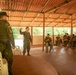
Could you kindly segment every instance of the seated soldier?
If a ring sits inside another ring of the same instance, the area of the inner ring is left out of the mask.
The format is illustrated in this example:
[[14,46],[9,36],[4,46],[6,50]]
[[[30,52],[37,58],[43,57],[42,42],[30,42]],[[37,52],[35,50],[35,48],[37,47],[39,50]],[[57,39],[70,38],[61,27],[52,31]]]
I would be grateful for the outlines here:
[[71,40],[71,44],[73,45],[71,45],[72,47],[76,47],[76,36],[74,34]]
[[51,51],[52,47],[52,40],[49,34],[48,33],[44,40],[46,47],[46,52],[47,54],[48,50],[49,45],[50,47],[49,53]]
[[56,45],[59,45],[59,47],[62,42],[62,39],[61,39],[59,34],[56,38]]
[[64,33],[66,34],[63,36],[63,42],[64,46],[67,46],[69,44],[70,36],[69,37],[68,33]]
[[70,47],[73,47],[73,39],[75,35],[73,33],[70,37],[70,42],[69,40]]

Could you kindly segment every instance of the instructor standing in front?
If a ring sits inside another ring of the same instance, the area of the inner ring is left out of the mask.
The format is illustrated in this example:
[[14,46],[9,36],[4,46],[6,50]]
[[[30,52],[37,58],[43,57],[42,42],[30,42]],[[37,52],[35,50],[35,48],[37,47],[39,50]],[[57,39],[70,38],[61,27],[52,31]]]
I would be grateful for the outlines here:
[[23,55],[25,55],[27,49],[27,54],[29,57],[30,53],[29,55],[30,49],[30,42],[32,42],[32,39],[29,32],[29,27],[26,27],[26,31],[22,32],[22,28],[20,28],[20,34],[22,34],[24,38],[23,43]]

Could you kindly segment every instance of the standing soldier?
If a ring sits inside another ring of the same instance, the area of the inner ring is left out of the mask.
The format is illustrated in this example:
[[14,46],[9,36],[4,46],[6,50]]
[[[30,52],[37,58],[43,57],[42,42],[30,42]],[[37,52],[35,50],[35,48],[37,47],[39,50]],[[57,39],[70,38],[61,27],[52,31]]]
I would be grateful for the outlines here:
[[26,27],[26,31],[23,32],[21,31],[22,27],[20,30],[20,34],[23,34],[24,38],[23,43],[24,41],[23,46],[24,49],[23,50],[23,55],[25,55],[26,51],[27,48],[27,55],[31,55],[29,54],[30,50],[30,42],[32,42],[32,39],[29,32],[29,27]]
[[46,47],[46,53],[48,53],[48,47],[50,47],[49,53],[51,51],[52,47],[52,40],[49,34],[48,33],[44,40]]
[[11,47],[11,43],[12,45],[12,47],[15,48],[15,46],[13,34],[11,27],[7,20],[6,20],[8,16],[6,12],[0,12],[0,52],[2,53],[2,57],[6,59],[8,63],[8,67],[9,75],[12,75],[12,65],[13,59],[13,55]]

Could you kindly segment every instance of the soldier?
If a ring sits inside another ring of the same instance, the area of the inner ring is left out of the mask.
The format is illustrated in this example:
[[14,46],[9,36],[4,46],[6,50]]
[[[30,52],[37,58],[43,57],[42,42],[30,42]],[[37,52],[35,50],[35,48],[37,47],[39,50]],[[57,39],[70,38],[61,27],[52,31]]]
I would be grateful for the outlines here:
[[74,46],[73,45],[73,39],[75,35],[73,34],[69,36],[71,37],[70,38],[69,43],[70,47]]
[[8,63],[8,67],[9,75],[13,75],[12,72],[12,67],[13,59],[13,55],[11,45],[12,43],[12,47],[15,48],[15,46],[13,34],[11,27],[7,20],[6,20],[8,16],[6,12],[0,12],[0,52],[2,53],[2,57],[6,59]]
[[71,45],[72,47],[76,47],[76,35],[73,34],[71,40]]
[[50,46],[50,48],[49,53],[51,51],[52,47],[52,40],[49,34],[48,33],[44,40],[46,47],[46,53],[48,53],[48,46]]
[[69,37],[68,33],[65,33],[64,37],[63,35],[63,42],[64,46],[67,46],[68,45],[70,40],[70,35]]
[[23,43],[24,41],[23,46],[24,49],[23,50],[23,55],[25,55],[26,51],[27,48],[27,55],[31,55],[29,54],[30,50],[30,42],[32,42],[32,39],[29,32],[29,27],[26,27],[26,31],[22,32],[21,29],[23,28],[20,28],[20,34],[23,34],[24,38]]
[[56,45],[59,46],[60,46],[61,42],[62,44],[62,38],[61,40],[59,33],[58,36],[56,38]]

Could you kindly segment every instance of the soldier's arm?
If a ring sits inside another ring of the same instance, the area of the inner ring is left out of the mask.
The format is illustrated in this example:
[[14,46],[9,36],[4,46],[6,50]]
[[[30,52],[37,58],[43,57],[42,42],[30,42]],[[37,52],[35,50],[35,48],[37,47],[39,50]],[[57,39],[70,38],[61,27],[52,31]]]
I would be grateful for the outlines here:
[[50,36],[50,43],[52,46],[53,41],[52,43],[52,38]]
[[9,23],[7,22],[5,26],[6,26],[7,34],[8,38],[12,45],[13,46],[15,47],[15,43],[13,33],[12,29]]
[[[30,35],[30,41],[32,42],[32,38],[31,38],[31,35]],[[29,33],[30,34],[30,33]]]
[[21,27],[20,30],[20,34],[24,34],[25,33],[21,31],[22,29]]
[[44,40],[45,44],[47,41],[47,37],[45,37]]

